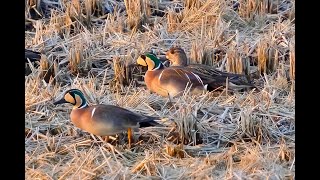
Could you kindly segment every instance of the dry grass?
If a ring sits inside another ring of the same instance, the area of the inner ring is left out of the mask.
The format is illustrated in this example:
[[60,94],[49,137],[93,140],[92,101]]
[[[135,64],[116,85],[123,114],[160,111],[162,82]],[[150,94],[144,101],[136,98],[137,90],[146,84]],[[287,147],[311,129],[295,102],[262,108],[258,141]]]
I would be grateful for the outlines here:
[[[238,11],[232,11],[235,7],[233,1],[214,0],[158,1],[139,0],[109,1],[90,0],[56,1],[50,0],[46,1],[28,0],[26,7],[26,22],[33,24],[34,29],[25,31],[26,48],[44,52],[38,69],[30,64],[31,72],[25,79],[25,161],[26,179],[295,179],[295,47],[294,0],[265,1],[247,0],[239,0]],[[250,75],[261,91],[236,92],[231,94],[214,92],[205,93],[200,96],[188,96],[187,91],[184,96],[174,99],[170,106],[168,99],[149,92],[145,87],[141,75],[146,71],[133,65],[139,54],[148,51],[161,55],[173,45],[178,45],[185,49],[191,63],[201,63],[211,65],[221,70]],[[135,133],[135,145],[131,150],[127,150],[127,142],[125,134],[120,134],[115,143],[106,143],[99,137],[91,135],[76,128],[70,121],[69,116],[71,105],[55,106],[51,102],[63,91],[70,88],[77,88],[83,91],[90,104],[103,103],[117,105],[142,114],[160,117],[165,127],[152,127],[141,129]]]

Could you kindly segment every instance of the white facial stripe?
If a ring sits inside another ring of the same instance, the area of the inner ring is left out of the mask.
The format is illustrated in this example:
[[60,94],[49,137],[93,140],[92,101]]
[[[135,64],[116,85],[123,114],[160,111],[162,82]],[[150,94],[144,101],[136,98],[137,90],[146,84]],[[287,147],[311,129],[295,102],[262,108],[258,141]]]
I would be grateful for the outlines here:
[[152,70],[158,70],[160,68],[161,64],[160,62],[159,65],[155,68]]
[[86,103],[84,104],[80,107],[77,108],[80,109],[81,109],[88,106],[88,104]]
[[200,77],[196,74],[192,72],[191,72],[197,79],[202,85],[204,85]]
[[159,78],[159,82],[161,78],[164,71],[163,70],[160,74],[158,80]]
[[96,109],[95,107],[92,111],[91,115],[91,119],[92,118]]

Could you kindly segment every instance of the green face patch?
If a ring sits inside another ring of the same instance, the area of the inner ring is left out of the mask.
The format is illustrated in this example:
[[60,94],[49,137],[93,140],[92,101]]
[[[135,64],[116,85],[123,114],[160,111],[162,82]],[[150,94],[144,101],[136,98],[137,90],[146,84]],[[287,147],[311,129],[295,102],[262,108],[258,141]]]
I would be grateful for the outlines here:
[[159,69],[161,65],[161,63],[159,59],[155,56],[152,54],[146,54],[146,57],[153,61],[154,63],[154,65],[153,69]]
[[79,107],[85,106],[87,104],[86,101],[86,100],[83,94],[80,90],[76,89],[73,89],[69,90],[69,92],[73,97],[76,101],[79,101],[78,97],[79,98],[81,99],[81,104],[77,104],[80,102],[76,102],[76,103],[78,106]]

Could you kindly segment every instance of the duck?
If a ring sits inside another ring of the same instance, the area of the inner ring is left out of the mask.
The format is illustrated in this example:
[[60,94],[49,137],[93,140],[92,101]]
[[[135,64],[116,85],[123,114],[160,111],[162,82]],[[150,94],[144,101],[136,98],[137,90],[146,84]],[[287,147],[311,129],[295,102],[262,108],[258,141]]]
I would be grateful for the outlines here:
[[186,52],[181,48],[179,47],[172,47],[165,53],[166,59],[171,62],[170,63],[170,67],[182,67],[188,71],[192,72],[198,75],[202,80],[208,84],[208,90],[211,91],[217,89],[221,87],[226,87],[226,81],[228,77],[228,88],[231,90],[237,90],[249,88],[256,88],[245,75],[232,73],[223,72],[216,69],[214,67],[202,64],[188,64]]
[[181,96],[186,88],[189,87],[191,94],[198,94],[206,91],[207,85],[206,86],[198,75],[183,68],[179,67],[165,67],[161,61],[154,55],[150,53],[146,53],[139,56],[137,60],[137,65],[147,66],[147,70],[144,77],[144,80],[148,89],[152,92],[164,97],[174,98],[175,97]]
[[70,89],[61,94],[61,96],[57,100],[52,103],[55,105],[67,103],[74,105],[73,106],[70,116],[70,118],[73,124],[77,127],[85,131],[98,136],[106,137],[107,140],[110,135],[115,135],[127,131],[128,135],[128,142],[129,150],[131,147],[131,142],[133,139],[132,130],[139,128],[154,126],[162,126],[154,120],[158,118],[139,114],[118,106],[102,104],[94,105],[89,106],[85,97],[82,91],[78,89]]

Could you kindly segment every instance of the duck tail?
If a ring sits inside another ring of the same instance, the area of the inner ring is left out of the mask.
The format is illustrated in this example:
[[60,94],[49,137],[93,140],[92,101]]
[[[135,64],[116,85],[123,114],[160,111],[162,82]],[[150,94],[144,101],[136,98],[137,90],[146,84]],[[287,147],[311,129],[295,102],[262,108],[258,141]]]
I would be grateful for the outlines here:
[[161,126],[161,124],[160,124],[155,121],[151,121],[147,122],[140,122],[140,128],[154,126]]
[[211,78],[204,79],[204,83],[209,85],[208,86],[207,89],[210,91],[221,89],[221,87],[226,87],[226,80],[228,77],[228,85],[230,90],[252,89],[254,88],[258,89],[250,80],[245,77],[246,76],[240,75],[231,74],[228,76],[218,76],[214,78],[211,79]]
[[154,120],[157,119],[159,119],[159,117],[146,116],[146,117],[145,121],[140,122],[139,125],[140,123],[140,128],[154,126],[163,126]]

